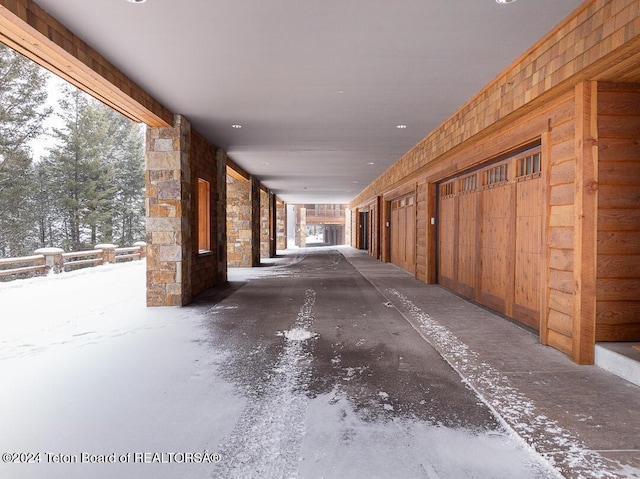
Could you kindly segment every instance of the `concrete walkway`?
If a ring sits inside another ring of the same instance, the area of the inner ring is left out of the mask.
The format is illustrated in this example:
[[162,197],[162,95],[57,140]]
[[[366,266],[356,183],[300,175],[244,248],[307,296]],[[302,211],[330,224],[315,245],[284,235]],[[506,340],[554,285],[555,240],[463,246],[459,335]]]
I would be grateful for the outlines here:
[[502,317],[469,302],[436,285],[425,285],[394,265],[381,263],[370,258],[363,252],[345,248],[342,252],[357,269],[413,326],[418,333],[437,350],[461,376],[505,422],[537,451],[552,461],[565,477],[640,477],[640,388],[595,366],[578,366],[562,353],[539,344],[537,336]]
[[[313,394],[326,394],[340,385],[341,392],[362,416],[412,417],[435,424],[486,431],[500,429],[494,421],[514,432],[567,478],[590,478],[640,477],[640,388],[596,367],[578,366],[556,350],[540,345],[535,334],[438,286],[426,285],[392,264],[384,264],[357,250],[341,247],[337,250],[307,250],[280,260],[287,267],[277,268],[284,278],[253,281],[233,294],[238,310],[216,326],[215,335],[220,336],[220,327],[235,331],[223,341],[236,349],[249,351],[256,343],[261,345],[254,356],[264,368],[245,379],[247,385],[259,382],[273,365],[276,347],[276,339],[267,337],[269,331],[291,329],[287,319],[296,314],[295,290],[314,291],[314,322],[307,327],[316,334],[311,353],[311,390]],[[478,399],[459,386],[463,384],[475,391],[487,408],[478,407]],[[386,402],[371,406],[380,390]],[[345,267],[343,256],[356,270]],[[442,365],[442,357],[455,373]],[[234,364],[231,369],[239,371],[243,366]]]
[[[226,435],[218,450],[223,458],[212,476],[218,478],[286,477],[315,478],[543,478],[559,477],[552,467],[518,440],[439,354],[415,330],[393,303],[399,299],[384,294],[336,249],[313,248],[280,259],[284,266],[243,271],[255,277],[247,282],[232,282],[229,290],[212,290],[198,298],[195,308],[203,308],[212,348],[225,355],[223,374],[228,383],[234,384],[248,401],[232,432]],[[363,256],[359,262],[353,251],[345,253],[358,267],[368,259]],[[399,272],[393,266],[381,265],[393,274]],[[233,281],[239,271],[229,273]]]
[[230,271],[229,286],[209,290],[185,308],[145,308],[145,264],[136,262],[0,285],[0,385],[0,453],[0,477],[14,479],[57,478],[185,479],[214,478],[483,479],[603,478],[640,477],[638,448],[640,389],[595,367],[578,367],[557,351],[538,344],[535,335],[436,286],[426,286],[391,264],[383,264],[351,248],[321,248],[289,252],[260,268]]

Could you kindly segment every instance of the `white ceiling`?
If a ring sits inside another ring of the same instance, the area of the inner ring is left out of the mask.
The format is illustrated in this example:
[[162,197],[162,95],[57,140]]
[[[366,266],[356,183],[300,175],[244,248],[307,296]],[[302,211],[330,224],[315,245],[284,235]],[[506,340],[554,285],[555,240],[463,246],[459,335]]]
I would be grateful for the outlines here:
[[521,0],[505,6],[489,0],[150,0],[138,5],[122,0],[34,0],[176,114],[183,114],[201,134],[228,151],[230,157],[289,203],[346,203],[455,111],[580,4],[582,0]]

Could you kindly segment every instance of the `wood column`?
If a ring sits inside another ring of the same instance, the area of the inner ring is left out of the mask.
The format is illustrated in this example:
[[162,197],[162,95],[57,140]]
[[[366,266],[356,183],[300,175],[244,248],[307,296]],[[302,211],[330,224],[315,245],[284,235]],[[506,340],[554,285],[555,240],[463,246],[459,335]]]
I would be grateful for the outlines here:
[[597,82],[582,82],[576,86],[576,130],[575,141],[576,161],[574,239],[575,243],[574,254],[574,273],[575,293],[572,344],[572,359],[579,364],[593,364],[595,351],[596,295],[597,257],[598,172],[597,127]]

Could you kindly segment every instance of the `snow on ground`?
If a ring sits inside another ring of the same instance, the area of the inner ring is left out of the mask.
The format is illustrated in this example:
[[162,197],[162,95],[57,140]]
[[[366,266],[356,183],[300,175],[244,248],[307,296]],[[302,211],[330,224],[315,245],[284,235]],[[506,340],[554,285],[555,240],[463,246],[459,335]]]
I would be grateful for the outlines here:
[[[291,318],[291,328],[280,332],[284,346],[265,390],[253,395],[237,388],[222,377],[226,354],[216,349],[200,308],[145,308],[145,262],[136,262],[0,284],[0,380],[4,391],[0,398],[0,453],[11,453],[8,463],[0,463],[0,477],[21,478],[128,477],[181,478],[211,477],[392,478],[536,478],[557,477],[557,473],[512,435],[449,429],[416,420],[362,420],[341,388],[313,397],[305,393],[312,358],[302,346],[317,337],[313,331],[315,291],[307,290],[297,316]],[[282,268],[261,268],[260,277],[283,274]],[[214,306],[223,315],[225,303]],[[383,404],[387,399],[383,390],[378,395]],[[88,464],[90,460],[108,462]]]
[[[418,323],[427,340],[436,348],[445,359],[495,412],[498,417],[502,418],[505,427],[512,427],[520,437],[532,444],[537,444],[541,450],[552,451],[567,451],[567,461],[575,477],[591,477],[601,479],[626,477],[623,466],[616,472],[611,472],[605,460],[598,452],[589,450],[573,432],[562,427],[554,420],[540,413],[536,408],[534,403],[509,382],[509,378],[487,364],[482,362],[478,355],[442,325],[437,322],[415,305],[400,292],[394,289],[388,289],[389,293],[397,297],[410,314]],[[553,453],[545,454],[547,461],[554,462]],[[538,431],[547,431],[544,437],[538,437]],[[628,477],[638,477],[634,474]]]

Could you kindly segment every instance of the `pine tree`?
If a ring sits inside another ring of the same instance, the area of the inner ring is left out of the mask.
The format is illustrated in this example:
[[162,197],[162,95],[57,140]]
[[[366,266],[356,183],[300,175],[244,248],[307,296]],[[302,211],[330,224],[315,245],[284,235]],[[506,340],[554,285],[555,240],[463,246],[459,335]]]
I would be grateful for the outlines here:
[[141,126],[112,111],[112,117],[111,124],[114,130],[115,147],[112,153],[112,160],[117,173],[114,179],[116,190],[111,227],[114,241],[122,245],[131,245],[135,242],[144,239],[145,232],[144,189],[144,135]]
[[28,142],[43,132],[43,121],[52,111],[44,106],[47,98],[46,85],[48,74],[38,66],[0,43],[0,256],[17,256],[30,254],[38,243],[33,225],[31,193],[32,169],[32,160]]
[[140,237],[143,229],[144,181],[143,171],[144,159],[143,145],[139,126],[107,107],[77,90],[65,86],[60,104],[64,126],[53,130],[59,146],[53,148],[47,162],[55,180],[53,191],[62,215],[60,219],[65,231],[64,248],[76,250],[90,248],[98,242],[115,242],[128,245]]

